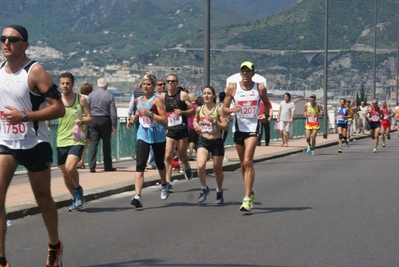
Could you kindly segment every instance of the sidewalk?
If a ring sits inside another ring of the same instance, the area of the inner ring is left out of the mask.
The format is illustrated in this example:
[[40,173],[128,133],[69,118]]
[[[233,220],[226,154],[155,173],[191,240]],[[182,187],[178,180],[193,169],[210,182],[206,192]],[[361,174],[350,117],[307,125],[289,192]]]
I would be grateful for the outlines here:
[[[118,193],[134,190],[135,161],[132,158],[114,163],[114,167],[118,167],[116,172],[103,172],[102,166],[97,166],[97,173],[90,173],[88,169],[79,170],[80,174],[80,181],[81,185],[84,189],[85,198],[87,202],[96,199]],[[6,201],[7,219],[11,220],[34,214],[41,213],[35,202],[35,200],[25,171],[24,173],[16,174],[9,188]],[[265,146],[264,143],[256,148],[254,162],[259,162],[292,154],[302,152],[306,147],[306,142],[304,137],[290,140],[288,147],[280,147],[280,140],[271,141],[269,146]],[[52,182],[51,187],[53,197],[57,204],[58,208],[68,207],[71,203],[71,197],[64,184],[63,178],[58,168],[52,168]],[[226,156],[230,161],[224,161],[223,166],[223,171],[231,171],[241,167],[236,150],[234,146],[226,148]],[[328,138],[324,139],[320,134],[317,138],[316,148],[337,145],[337,134],[328,134]],[[144,187],[154,185],[160,182],[157,170],[150,170],[145,172],[145,182]],[[197,167],[196,161],[189,161],[193,172],[193,177],[197,177],[196,169]],[[172,177],[172,181],[178,179],[184,179],[184,174],[173,172]],[[212,162],[208,161],[206,169],[208,173],[212,172]],[[368,137],[368,135],[358,135],[354,136],[355,140]],[[199,182],[194,182],[192,187],[199,187]],[[66,208],[61,210],[67,212]]]

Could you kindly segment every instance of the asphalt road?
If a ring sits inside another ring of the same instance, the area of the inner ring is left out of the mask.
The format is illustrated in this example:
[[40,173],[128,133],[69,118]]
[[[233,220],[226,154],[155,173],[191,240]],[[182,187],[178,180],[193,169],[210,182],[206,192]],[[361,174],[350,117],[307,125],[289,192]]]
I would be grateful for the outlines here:
[[[129,204],[133,191],[89,202],[82,212],[68,213],[65,208],[59,211],[60,236],[64,243],[64,267],[75,266],[89,267],[134,266],[263,266],[278,267],[303,266],[399,266],[399,203],[398,155],[399,139],[395,135],[386,148],[379,148],[377,153],[372,153],[372,144],[370,138],[353,142],[350,148],[344,147],[344,153],[338,155],[336,146],[317,150],[317,156],[313,157],[305,153],[255,164],[256,178],[255,187],[258,193],[253,210],[249,213],[240,212],[239,207],[243,197],[243,182],[239,171],[225,173],[225,205],[215,206],[215,177],[208,176],[208,184],[213,190],[204,204],[198,204],[199,184],[198,178],[191,181],[179,181],[174,184],[175,192],[164,202],[159,197],[159,187],[149,187],[142,192],[144,210],[136,210]],[[40,214],[13,221],[7,232],[7,257],[13,267],[44,266],[47,236]]]

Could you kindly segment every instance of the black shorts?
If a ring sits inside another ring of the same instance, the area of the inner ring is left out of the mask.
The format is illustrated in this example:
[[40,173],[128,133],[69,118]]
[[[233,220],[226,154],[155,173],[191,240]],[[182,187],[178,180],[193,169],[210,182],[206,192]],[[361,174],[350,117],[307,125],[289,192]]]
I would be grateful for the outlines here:
[[213,140],[206,139],[200,136],[199,137],[197,145],[197,152],[200,147],[207,149],[211,154],[213,156],[223,156],[225,155],[224,142],[222,138],[220,138]]
[[49,166],[52,162],[53,152],[50,143],[46,142],[41,142],[34,147],[29,149],[12,149],[6,146],[0,145],[0,154],[7,155],[12,155],[19,163],[19,164],[24,166],[28,170],[32,172],[38,172],[43,171],[49,168]]
[[166,137],[176,140],[176,141],[179,140],[186,138],[189,136],[188,128],[184,129],[178,130],[167,130],[166,133]]
[[75,145],[73,146],[61,147],[57,147],[57,153],[58,165],[62,165],[66,162],[68,155],[74,155],[80,158],[81,158],[84,147],[83,145]]
[[193,143],[197,143],[199,135],[198,134],[194,129],[189,129],[188,142],[191,143],[191,142]]
[[254,137],[258,138],[259,134],[258,132],[243,132],[237,131],[233,133],[233,139],[234,143],[235,143],[239,145],[244,145],[244,140],[250,137]]
[[337,128],[347,129],[347,124],[346,123],[344,124],[337,124]]
[[380,122],[373,122],[371,121],[369,122],[370,130],[374,130],[378,128],[381,128],[381,126]]

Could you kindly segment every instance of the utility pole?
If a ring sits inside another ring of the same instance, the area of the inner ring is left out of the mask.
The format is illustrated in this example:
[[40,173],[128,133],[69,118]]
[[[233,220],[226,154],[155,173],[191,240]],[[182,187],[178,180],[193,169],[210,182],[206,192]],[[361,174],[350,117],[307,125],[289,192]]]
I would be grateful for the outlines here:
[[376,97],[376,56],[377,38],[377,0],[375,0],[374,13],[374,55],[373,74],[373,94],[372,98],[375,99]]
[[[204,71],[203,76],[204,74],[204,86],[209,86],[210,84],[210,0],[205,0],[205,18],[204,39]],[[201,90],[203,89],[202,87]]]
[[323,108],[324,112],[323,119],[323,138],[327,140],[328,128],[328,121],[327,100],[327,93],[328,85],[327,87],[328,79],[328,20],[329,16],[328,11],[328,0],[325,0],[325,36],[324,40],[325,44],[324,51],[324,91],[323,103],[324,107]]
[[396,99],[395,106],[397,106],[399,101],[398,102],[399,86],[399,77],[398,79],[399,73],[399,2],[397,2],[398,6],[397,21],[398,25],[397,26],[397,42],[398,40],[397,46],[397,50],[396,73]]

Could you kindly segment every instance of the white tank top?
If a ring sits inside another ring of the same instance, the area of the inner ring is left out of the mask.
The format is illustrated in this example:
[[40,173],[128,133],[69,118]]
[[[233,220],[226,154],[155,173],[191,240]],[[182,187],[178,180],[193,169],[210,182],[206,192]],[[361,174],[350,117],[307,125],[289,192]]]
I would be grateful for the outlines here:
[[233,132],[237,131],[244,132],[257,132],[259,123],[258,118],[260,106],[260,97],[258,88],[258,84],[254,82],[253,87],[248,90],[244,90],[238,81],[236,86],[236,90],[233,99],[234,105],[238,105],[241,106],[241,110],[235,113],[233,127]]
[[16,125],[11,125],[5,120],[4,113],[8,110],[3,106],[7,105],[22,111],[27,112],[41,109],[47,105],[46,99],[39,94],[33,93],[28,86],[28,79],[30,67],[37,63],[35,61],[31,61],[23,67],[17,73],[9,74],[5,71],[6,62],[0,65],[0,144],[8,147],[12,149],[29,149],[41,142],[49,142],[49,137],[47,127],[45,121],[35,122],[31,121],[27,122],[22,122]]

